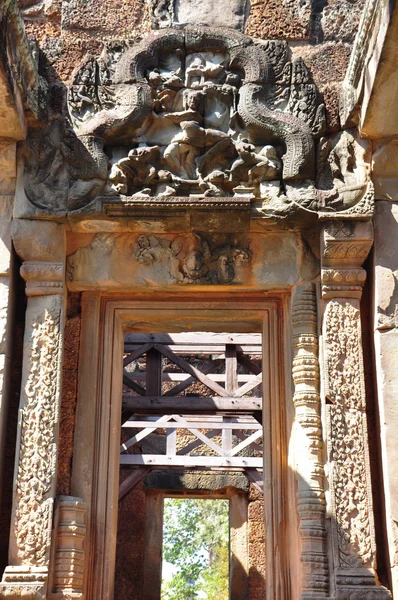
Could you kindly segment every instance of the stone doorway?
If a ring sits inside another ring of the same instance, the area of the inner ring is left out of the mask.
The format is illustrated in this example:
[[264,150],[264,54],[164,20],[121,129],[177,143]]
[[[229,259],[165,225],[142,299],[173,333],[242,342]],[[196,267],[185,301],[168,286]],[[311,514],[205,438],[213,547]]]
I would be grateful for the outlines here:
[[[143,298],[139,301],[86,294],[83,301],[82,337],[84,347],[80,367],[83,373],[90,373],[90,378],[81,377],[75,440],[75,455],[81,459],[74,460],[72,478],[76,491],[89,503],[87,590],[87,599],[101,598],[111,600],[114,596],[114,583],[116,558],[117,512],[119,485],[120,435],[123,390],[122,386],[123,374],[122,358],[126,334],[149,334],[154,331],[163,334],[171,332],[181,334],[188,330],[202,332],[210,331],[217,334],[227,331],[237,334],[262,334],[263,360],[263,396],[262,401],[264,432],[264,466],[265,496],[265,524],[267,588],[268,597],[288,597],[282,586],[288,579],[283,572],[290,567],[285,557],[286,544],[282,542],[286,535],[287,520],[285,516],[287,476],[284,466],[287,454],[285,450],[274,452],[286,448],[284,404],[281,398],[284,388],[282,350],[286,332],[284,328],[284,298],[267,297],[263,294],[244,297],[219,295],[203,303],[203,298],[166,298],[161,301]],[[92,471],[87,473],[87,464],[92,464]],[[243,387],[249,382],[239,382]],[[196,422],[196,429],[201,429]]]

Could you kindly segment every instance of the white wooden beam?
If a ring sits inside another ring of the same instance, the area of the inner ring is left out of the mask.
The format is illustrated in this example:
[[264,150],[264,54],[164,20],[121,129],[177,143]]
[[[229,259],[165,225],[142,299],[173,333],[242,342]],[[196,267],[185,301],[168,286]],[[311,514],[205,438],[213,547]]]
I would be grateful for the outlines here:
[[120,456],[120,465],[136,465],[159,466],[178,466],[189,467],[193,466],[212,467],[246,467],[261,468],[263,464],[263,458],[248,457],[196,456],[175,456],[167,457],[166,455],[134,454],[124,454]]

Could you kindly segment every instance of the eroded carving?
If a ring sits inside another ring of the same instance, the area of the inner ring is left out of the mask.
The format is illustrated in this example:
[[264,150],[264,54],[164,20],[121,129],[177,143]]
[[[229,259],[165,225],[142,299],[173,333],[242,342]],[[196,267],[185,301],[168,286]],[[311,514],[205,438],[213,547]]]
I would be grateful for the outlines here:
[[330,404],[329,411],[331,440],[330,459],[333,465],[333,506],[337,529],[338,553],[339,567],[352,568],[364,565],[372,567],[374,556],[374,541],[369,518],[371,507],[370,492],[368,485],[370,474],[367,454],[364,445],[366,434],[366,422],[361,342],[360,318],[359,310],[349,302],[333,300],[328,305],[325,316],[326,327],[327,367],[327,383],[326,396]]
[[[323,138],[320,142],[318,161],[317,193],[320,210],[343,212],[356,206],[357,213],[359,204],[366,194],[370,180],[370,170],[371,150],[370,141],[362,139],[356,139],[352,131],[343,131],[330,138]],[[370,196],[373,198],[373,188]]]
[[268,203],[271,188],[279,191],[272,197],[285,196],[284,180],[292,182],[292,202],[301,205],[303,198],[295,193],[294,182],[311,180],[314,188],[315,166],[314,139],[321,135],[324,124],[324,109],[302,59],[291,60],[287,43],[270,41],[256,44],[248,37],[232,31],[187,27],[181,30],[163,32],[131,47],[126,43],[108,45],[99,58],[88,57],[74,75],[68,98],[71,127],[54,121],[45,133],[36,131],[30,135],[25,152],[25,190],[30,201],[40,209],[75,210],[87,204],[97,195],[161,197],[176,196],[238,196],[243,189]]
[[53,501],[52,490],[56,469],[56,436],[57,404],[55,400],[59,385],[58,376],[60,355],[61,311],[57,304],[47,308],[35,319],[30,336],[30,371],[25,385],[26,403],[22,410],[21,437],[16,486],[15,513],[14,525],[18,559],[25,565],[41,566],[46,564],[51,542],[51,530]]
[[133,249],[133,258],[144,265],[151,266],[156,262],[167,263],[172,280],[178,283],[185,284],[201,283],[224,284],[236,283],[237,268],[250,266],[251,254],[250,249],[235,245],[225,245],[211,248],[210,244],[199,235],[179,236],[171,240],[164,239],[153,236],[142,236],[138,237]]

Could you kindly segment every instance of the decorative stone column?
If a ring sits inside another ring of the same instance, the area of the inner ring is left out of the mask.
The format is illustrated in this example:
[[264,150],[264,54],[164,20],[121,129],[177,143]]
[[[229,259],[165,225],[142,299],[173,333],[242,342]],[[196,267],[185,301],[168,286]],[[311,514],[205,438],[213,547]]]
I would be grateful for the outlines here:
[[360,312],[360,300],[366,273],[361,267],[368,254],[373,242],[372,222],[368,221],[338,220],[324,222],[322,241],[322,296],[324,303],[323,330],[324,392],[327,428],[328,476],[330,491],[331,545],[333,572],[331,580],[331,596],[339,600],[360,600],[390,598],[390,592],[377,584],[375,572],[375,541],[368,443]]
[[26,293],[28,297],[25,328],[22,382],[17,442],[13,505],[10,540],[9,562],[0,585],[0,598],[45,599],[47,592],[47,584],[49,571],[54,498],[56,486],[57,445],[61,380],[64,310],[64,276],[65,234],[63,225],[44,221],[17,221],[13,221],[13,241],[18,254],[23,260],[21,273],[26,282]]
[[54,522],[54,531],[56,536],[52,554],[52,565],[50,577],[50,588],[53,592],[47,596],[53,600],[61,600],[66,598],[70,600],[82,600],[84,596],[84,545],[86,529],[86,504],[79,498],[64,496],[58,496]]
[[322,461],[322,440],[321,407],[319,388],[319,372],[316,297],[314,285],[310,284],[299,287],[296,291],[293,300],[292,320],[293,326],[293,377],[295,388],[293,400],[295,411],[295,437],[298,450],[296,461],[297,485],[297,507],[300,519],[300,530],[302,574],[301,600],[328,598],[329,587],[326,548],[325,545],[325,506],[324,473]]

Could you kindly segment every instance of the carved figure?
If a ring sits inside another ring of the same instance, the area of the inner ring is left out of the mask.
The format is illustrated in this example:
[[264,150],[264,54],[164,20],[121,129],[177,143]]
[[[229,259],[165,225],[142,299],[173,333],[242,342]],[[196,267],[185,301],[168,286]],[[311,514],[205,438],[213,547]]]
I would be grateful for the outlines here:
[[[69,141],[59,140],[48,145],[45,134],[37,132],[28,139],[26,189],[29,200],[41,209],[71,210],[82,207],[103,191],[118,194],[172,195],[179,194],[234,195],[234,189],[241,187],[251,188],[255,197],[267,204],[269,194],[265,182],[278,180],[282,182],[267,209],[270,216],[285,217],[301,207],[309,211],[365,210],[360,203],[371,204],[367,168],[369,159],[365,142],[356,140],[350,132],[322,142],[318,163],[318,176],[315,182],[315,139],[321,136],[324,126],[324,107],[302,59],[291,59],[287,43],[272,41],[257,44],[245,35],[202,27],[188,27],[177,31],[164,31],[136,45],[120,44],[114,48],[109,45],[98,60],[89,56],[75,74],[68,96],[69,111],[73,128]],[[42,160],[47,153],[51,154],[50,160]]]
[[121,194],[127,194],[131,188],[144,186],[152,184],[156,180],[157,176],[156,169],[153,165],[157,163],[159,156],[159,146],[141,147],[130,150],[127,157],[120,160],[112,166],[109,179],[114,190]]
[[183,284],[229,284],[238,283],[237,276],[237,270],[250,266],[251,256],[249,249],[236,245],[223,245],[212,248],[211,244],[199,235],[182,235],[170,240],[153,236],[139,236],[135,243],[132,257],[140,263],[149,268],[156,263],[167,265],[172,282]]
[[171,142],[166,148],[164,152],[164,159],[171,172],[178,174],[187,179],[197,179],[197,170],[196,159],[208,149],[215,145],[219,141],[227,137],[225,133],[215,130],[202,128],[196,121],[183,121],[180,125],[182,131],[173,138]]
[[264,181],[278,178],[281,167],[281,163],[277,156],[275,149],[271,146],[267,145],[257,152],[256,147],[246,139],[242,139],[244,140],[234,143],[239,157],[232,165],[229,171],[231,179],[236,185],[246,183],[250,186],[256,187]]
[[370,141],[356,139],[353,131],[343,131],[330,138],[321,140],[318,158],[318,178],[317,182],[319,205],[323,210],[347,210],[357,205],[367,192],[370,182]]
[[186,71],[185,69],[186,77],[185,84],[187,88],[199,88],[203,87],[208,79],[214,79],[222,73],[224,69],[222,64],[215,64],[207,60],[204,54],[199,53],[195,53],[187,57],[186,66]]

